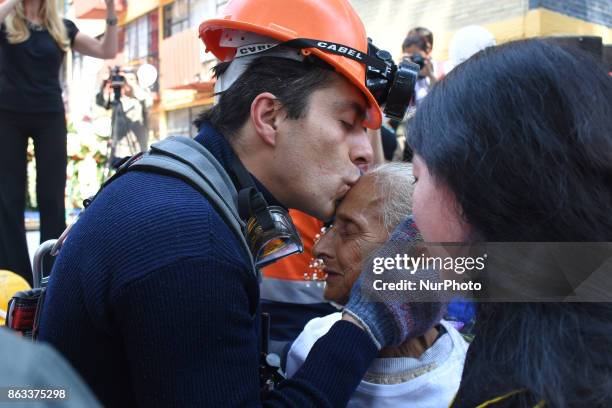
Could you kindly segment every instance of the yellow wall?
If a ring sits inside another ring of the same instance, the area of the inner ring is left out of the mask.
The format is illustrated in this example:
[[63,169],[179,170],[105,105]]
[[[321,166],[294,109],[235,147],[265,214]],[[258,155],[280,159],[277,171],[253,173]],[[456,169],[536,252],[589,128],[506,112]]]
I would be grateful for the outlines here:
[[[481,25],[492,33],[499,44],[513,40],[543,36],[578,35],[602,37],[603,44],[612,44],[612,29],[596,24],[588,22],[545,9],[534,9],[523,16]],[[434,58],[439,61],[448,60],[448,47],[455,32],[447,32],[441,33],[435,32]]]
[[122,18],[121,24],[125,24],[140,17],[145,14],[159,7],[162,2],[159,0],[134,0],[130,1],[125,14]]
[[534,10],[535,18],[539,17],[540,23],[540,31],[539,35],[583,35],[598,36],[602,37],[603,43],[608,44],[612,43],[612,29],[604,26],[584,21],[547,10]]

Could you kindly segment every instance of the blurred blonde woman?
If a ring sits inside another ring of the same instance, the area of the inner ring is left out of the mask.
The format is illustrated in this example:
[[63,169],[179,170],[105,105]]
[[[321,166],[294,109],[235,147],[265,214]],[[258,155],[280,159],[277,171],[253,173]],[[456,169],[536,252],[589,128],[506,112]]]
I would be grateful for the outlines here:
[[66,52],[71,48],[82,54],[105,59],[114,58],[117,50],[117,22],[113,0],[106,0],[107,12],[107,30],[100,41],[80,32],[73,22],[60,17],[58,0],[5,0],[0,6],[0,269],[11,269],[31,282],[31,271],[25,234],[24,217],[26,182],[26,153],[29,136],[33,138],[37,165],[37,198],[41,221],[41,242],[59,236],[65,227],[64,193],[66,176],[66,122],[60,82],[60,69]]

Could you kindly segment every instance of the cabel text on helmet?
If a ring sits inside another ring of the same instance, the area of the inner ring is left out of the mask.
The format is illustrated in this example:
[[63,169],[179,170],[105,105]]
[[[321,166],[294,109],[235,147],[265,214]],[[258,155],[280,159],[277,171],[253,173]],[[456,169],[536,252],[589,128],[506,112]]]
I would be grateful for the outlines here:
[[326,50],[348,55],[360,60],[364,59],[363,58],[361,52],[352,48],[343,45],[321,41],[317,42],[317,46]]

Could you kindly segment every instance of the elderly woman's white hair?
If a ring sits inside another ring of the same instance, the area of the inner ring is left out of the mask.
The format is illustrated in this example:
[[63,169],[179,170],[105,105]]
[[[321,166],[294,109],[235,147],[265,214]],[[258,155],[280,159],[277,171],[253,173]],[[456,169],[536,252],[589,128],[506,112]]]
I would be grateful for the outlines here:
[[390,234],[396,226],[412,213],[413,176],[411,164],[400,162],[394,162],[375,166],[362,177],[371,177],[384,198],[381,210],[381,222]]

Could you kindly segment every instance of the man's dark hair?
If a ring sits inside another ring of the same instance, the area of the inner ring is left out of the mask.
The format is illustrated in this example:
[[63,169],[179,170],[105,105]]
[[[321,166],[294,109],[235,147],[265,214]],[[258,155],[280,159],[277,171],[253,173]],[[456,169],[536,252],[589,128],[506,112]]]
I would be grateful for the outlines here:
[[413,35],[405,38],[402,44],[402,51],[405,52],[408,48],[413,46],[415,45],[422,51],[427,52],[427,44],[425,40],[419,36],[415,35]]
[[433,34],[429,29],[422,27],[415,27],[408,31],[407,37],[414,36],[418,36],[428,42],[431,47],[432,48],[433,48],[434,40]]
[[[306,113],[310,96],[314,91],[324,88],[329,85],[332,78],[333,69],[328,65],[318,58],[310,57],[303,62],[277,57],[261,57],[252,61],[244,73],[224,92],[220,95],[219,102],[214,106],[200,115],[194,122],[195,126],[199,129],[204,122],[208,122],[218,131],[226,137],[231,139],[249,118],[251,105],[256,96],[268,91],[277,97],[289,119],[298,119]],[[214,70],[216,76],[222,75],[230,63],[220,63]]]
[[[411,124],[408,143],[425,163],[433,177],[453,192],[464,218],[476,231],[475,238],[491,242],[612,242],[612,221],[609,204],[612,200],[612,79],[589,55],[539,40],[528,40],[485,49],[455,68],[426,97]],[[611,406],[612,396],[612,303],[480,303],[476,322],[476,338],[468,353],[457,401],[466,401],[458,407],[478,405],[470,397],[483,398],[482,389],[528,389],[523,402],[512,405],[533,407],[541,398],[551,407],[587,406]]]

